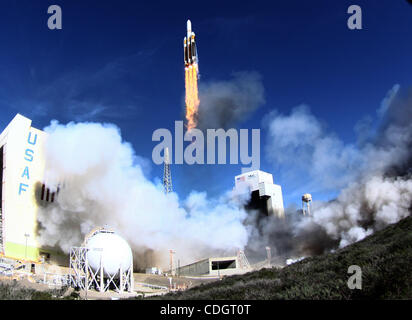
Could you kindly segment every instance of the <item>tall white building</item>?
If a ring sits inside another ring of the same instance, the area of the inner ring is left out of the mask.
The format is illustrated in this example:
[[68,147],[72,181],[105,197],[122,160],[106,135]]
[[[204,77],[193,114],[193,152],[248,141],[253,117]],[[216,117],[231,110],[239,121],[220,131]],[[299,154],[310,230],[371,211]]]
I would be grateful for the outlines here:
[[50,192],[45,185],[44,176],[45,166],[44,145],[47,138],[46,133],[31,126],[32,121],[18,113],[0,135],[0,179],[2,183],[0,190],[0,255],[7,257],[34,261],[38,261],[43,255],[47,258],[60,254],[39,245],[37,240],[39,226],[37,219],[37,214],[41,207],[53,205],[55,194]]
[[252,195],[248,206],[253,209],[258,209],[269,216],[273,215],[279,218],[284,218],[284,209],[282,191],[281,186],[273,183],[273,178],[272,174],[258,170],[255,170],[239,175],[235,177],[235,188],[239,193],[248,192]]

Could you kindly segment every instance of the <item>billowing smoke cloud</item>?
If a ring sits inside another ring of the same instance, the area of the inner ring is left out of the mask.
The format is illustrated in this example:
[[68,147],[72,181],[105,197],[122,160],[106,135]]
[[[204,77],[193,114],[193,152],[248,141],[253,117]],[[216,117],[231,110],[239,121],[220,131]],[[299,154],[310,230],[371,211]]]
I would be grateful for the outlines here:
[[198,126],[200,130],[209,129],[218,129],[220,128],[227,129],[232,127],[244,120],[265,102],[264,97],[264,88],[259,74],[255,72],[238,72],[233,74],[233,79],[226,81],[206,82],[199,81],[199,94],[200,102],[198,114]]
[[[322,123],[312,114],[307,106],[303,105],[295,108],[291,111],[290,115],[283,115],[273,111],[269,116],[269,120],[266,120],[269,132],[269,143],[266,148],[268,159],[282,167],[281,174],[286,177],[288,181],[297,181],[300,185],[303,177],[311,177],[304,183],[305,187],[310,189],[319,188],[331,190],[342,188],[355,179],[359,172],[363,170],[364,161],[363,154],[359,152],[355,145],[345,144],[336,136],[328,132]],[[311,181],[310,187],[307,183]]]
[[[175,193],[164,195],[160,185],[155,185],[143,175],[142,165],[146,162],[136,155],[129,143],[122,142],[118,127],[93,123],[83,123],[63,125],[53,122],[46,130],[49,134],[46,151],[48,186],[60,187],[57,203],[46,208],[38,215],[43,228],[39,231],[42,243],[57,245],[67,252],[72,245],[80,245],[86,233],[96,226],[107,226],[114,229],[127,239],[137,253],[155,251],[163,265],[167,265],[168,249],[175,249],[183,263],[212,254],[231,252],[246,245],[249,253],[263,253],[266,245],[272,246],[272,257],[278,257],[283,264],[286,259],[322,253],[357,241],[389,224],[394,223],[410,214],[412,199],[412,181],[411,176],[412,154],[412,90],[402,90],[395,85],[381,104],[378,113],[379,127],[363,126],[362,137],[357,144],[346,144],[333,134],[304,106],[293,109],[290,115],[271,113],[266,122],[269,141],[266,151],[273,163],[281,164],[285,174],[304,173],[305,180],[298,183],[306,187],[298,193],[342,189],[336,199],[328,202],[314,201],[312,216],[302,216],[295,207],[288,207],[285,221],[258,218],[258,214],[253,212],[245,213],[229,193],[218,199],[208,199],[207,194],[194,192],[186,199],[180,200]],[[245,116],[245,112],[234,115],[211,118],[210,127],[222,127]],[[228,96],[236,96],[241,90],[236,86],[227,85]],[[212,93],[209,98],[219,100],[224,94]],[[239,105],[230,99],[227,105]],[[238,101],[250,101],[244,97]]]
[[181,262],[191,262],[195,259],[202,258],[209,253],[226,252],[233,254],[234,250],[245,247],[248,236],[247,231],[242,223],[246,213],[233,201],[230,193],[218,199],[208,199],[206,193],[191,193],[186,200],[180,201],[175,193],[165,195],[161,185],[156,185],[145,177],[141,167],[142,159],[136,156],[130,144],[122,141],[119,129],[113,125],[104,125],[96,123],[71,123],[64,125],[52,120],[51,125],[44,130],[49,134],[45,150],[47,167],[46,178],[47,185],[55,189],[60,186],[56,202],[50,205],[40,212],[38,218],[42,226],[39,239],[44,244],[57,246],[66,252],[73,246],[81,245],[86,234],[95,226],[104,226],[112,228],[125,238],[137,254],[149,250],[157,252],[159,260],[152,263],[163,262],[163,266],[167,267],[168,249],[174,249]]
[[395,223],[409,215],[412,202],[412,179],[403,177],[385,177],[381,175],[373,175],[352,184],[343,190],[335,201],[327,204],[321,203],[315,203],[314,208],[314,214],[311,219],[302,221],[301,229],[310,229],[312,224],[322,226],[328,235],[339,242],[340,247],[358,241],[371,234],[376,230],[381,228],[389,224]]
[[[294,257],[317,254],[358,241],[389,224],[397,222],[411,213],[412,203],[412,181],[411,177],[412,153],[412,89],[402,91],[397,84],[388,94],[378,111],[380,125],[368,133],[368,139],[357,145],[344,144],[339,138],[328,132],[318,119],[312,115],[307,107],[300,107],[293,109],[290,115],[272,113],[266,124],[269,130],[270,143],[267,147],[269,158],[278,163],[283,164],[290,173],[295,169],[300,175],[299,183],[306,186],[305,192],[311,191],[310,186],[319,191],[343,187],[336,199],[328,202],[314,201],[312,215],[303,217],[295,208],[289,208],[285,222],[262,221],[252,236],[249,246],[252,250],[262,250],[262,243],[271,244],[279,255],[286,257]],[[306,185],[301,177],[307,177]]]

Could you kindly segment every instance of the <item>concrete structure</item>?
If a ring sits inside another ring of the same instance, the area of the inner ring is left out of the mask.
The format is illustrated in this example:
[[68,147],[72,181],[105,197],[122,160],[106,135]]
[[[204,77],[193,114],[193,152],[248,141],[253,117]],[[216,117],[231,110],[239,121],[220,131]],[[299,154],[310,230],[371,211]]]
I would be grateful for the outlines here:
[[179,276],[221,276],[228,275],[241,274],[250,271],[251,267],[243,253],[236,256],[224,257],[213,257],[201,260],[191,264],[178,268],[177,272]]
[[39,261],[42,256],[47,260],[55,256],[59,258],[56,252],[47,248],[40,248],[36,238],[38,227],[36,216],[41,207],[52,205],[56,194],[50,192],[45,183],[44,179],[45,161],[43,148],[47,137],[46,133],[31,126],[31,120],[18,113],[0,135],[0,177],[2,184],[0,191],[1,204],[0,209],[0,251],[3,256],[34,261]]
[[258,210],[266,215],[273,215],[279,218],[284,218],[284,209],[282,191],[281,186],[273,183],[273,175],[259,170],[255,170],[239,175],[235,177],[235,189],[240,193],[248,192],[251,193],[251,198],[247,208]]

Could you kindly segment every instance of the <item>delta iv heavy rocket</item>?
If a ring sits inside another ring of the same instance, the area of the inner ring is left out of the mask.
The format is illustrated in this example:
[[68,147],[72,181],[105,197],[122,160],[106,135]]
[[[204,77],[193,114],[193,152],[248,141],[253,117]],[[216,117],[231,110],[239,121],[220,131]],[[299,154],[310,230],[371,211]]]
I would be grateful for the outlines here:
[[184,39],[184,52],[185,86],[186,94],[185,96],[186,110],[187,130],[189,131],[197,126],[198,109],[200,102],[198,95],[198,87],[199,71],[198,58],[195,38],[195,34],[192,30],[191,25],[191,21],[187,19],[187,35]]
[[187,35],[184,39],[184,58],[185,68],[194,67],[195,67],[197,72],[197,76],[199,77],[199,71],[198,60],[197,49],[196,45],[195,34],[192,30],[191,21],[187,19]]

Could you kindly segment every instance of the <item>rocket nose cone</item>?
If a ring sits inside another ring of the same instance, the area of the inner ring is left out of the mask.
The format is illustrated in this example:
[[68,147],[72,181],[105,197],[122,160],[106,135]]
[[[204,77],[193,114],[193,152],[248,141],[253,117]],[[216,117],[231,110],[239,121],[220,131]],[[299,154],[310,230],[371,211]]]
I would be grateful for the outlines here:
[[191,21],[189,20],[187,20],[187,31],[191,31]]

